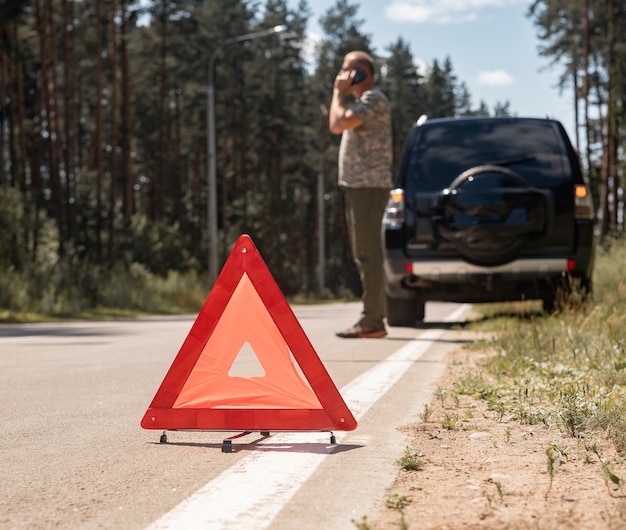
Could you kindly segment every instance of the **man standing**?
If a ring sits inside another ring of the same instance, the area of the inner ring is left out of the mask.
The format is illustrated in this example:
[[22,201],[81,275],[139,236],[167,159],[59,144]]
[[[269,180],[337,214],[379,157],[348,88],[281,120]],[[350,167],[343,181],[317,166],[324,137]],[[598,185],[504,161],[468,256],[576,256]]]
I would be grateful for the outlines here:
[[[378,338],[387,335],[383,319],[386,315],[381,243],[381,222],[391,186],[392,146],[390,106],[386,97],[374,84],[374,64],[371,56],[363,51],[352,51],[345,56],[342,67],[335,80],[329,115],[329,130],[335,134],[342,134],[339,156],[339,184],[345,194],[346,217],[352,253],[359,272],[363,291],[363,308],[359,321],[351,328],[336,333],[341,338]],[[347,108],[344,100],[349,93],[355,97],[355,102]]]

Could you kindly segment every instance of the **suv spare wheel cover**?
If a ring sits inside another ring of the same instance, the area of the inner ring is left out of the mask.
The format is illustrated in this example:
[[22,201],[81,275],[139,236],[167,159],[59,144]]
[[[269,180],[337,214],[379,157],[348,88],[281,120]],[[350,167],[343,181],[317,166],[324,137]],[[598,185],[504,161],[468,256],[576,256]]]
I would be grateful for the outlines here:
[[441,238],[453,244],[460,254],[468,261],[479,265],[492,266],[503,264],[515,259],[517,253],[530,237],[540,235],[544,230],[547,214],[547,199],[545,193],[530,186],[520,175],[505,167],[492,165],[482,165],[467,170],[460,174],[440,196],[439,207],[441,218],[438,224],[438,232]]

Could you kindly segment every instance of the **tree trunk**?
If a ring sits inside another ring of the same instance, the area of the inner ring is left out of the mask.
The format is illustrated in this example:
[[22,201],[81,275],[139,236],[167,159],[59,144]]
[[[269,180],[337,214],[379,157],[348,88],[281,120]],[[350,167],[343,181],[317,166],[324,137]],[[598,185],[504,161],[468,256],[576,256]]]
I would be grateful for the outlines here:
[[616,114],[618,110],[616,105],[619,92],[616,87],[618,82],[618,77],[616,74],[616,66],[615,53],[616,43],[614,19],[614,7],[613,0],[608,0],[607,6],[608,18],[608,62],[607,66],[608,72],[608,104],[607,127],[607,183],[608,185],[607,194],[609,210],[609,223],[608,228],[610,232],[615,232],[617,225],[617,173],[616,169],[617,145],[617,136],[618,132],[616,127],[617,119]]
[[115,234],[115,208],[117,193],[117,184],[118,180],[117,169],[117,99],[117,42],[116,19],[116,4],[115,0],[110,0],[109,17],[109,31],[110,35],[109,42],[110,70],[110,107],[111,133],[110,184],[109,196],[108,229],[109,233],[108,238],[107,253],[109,262],[113,259]]
[[[27,159],[27,145],[25,121],[24,77],[23,72],[23,64],[21,60],[16,60],[15,70],[17,91],[17,120],[19,143],[21,178],[21,183],[20,187],[24,193],[31,190],[31,185]],[[15,31],[15,42],[17,42],[17,34]]]
[[62,191],[60,176],[60,158],[58,148],[59,130],[57,108],[57,87],[56,72],[57,68],[55,36],[52,5],[51,0],[44,0],[43,13],[36,2],[36,12],[41,19],[39,26],[41,30],[39,41],[41,58],[42,78],[43,116],[47,124],[45,125],[48,150],[48,158],[49,176],[53,214],[59,230],[59,254],[63,256],[65,245],[65,234]]
[[135,210],[134,197],[134,182],[132,172],[132,155],[131,151],[132,141],[131,93],[130,84],[129,63],[127,41],[127,4],[126,0],[121,0],[120,7],[120,18],[121,22],[120,35],[120,47],[122,83],[122,142],[123,164],[124,200],[124,217],[128,223]]
[[63,41],[64,81],[64,131],[63,156],[66,178],[67,227],[68,237],[73,238],[76,232],[76,172],[80,170],[76,162],[76,152],[77,144],[75,139],[78,135],[78,126],[76,118],[75,99],[75,77],[73,13],[73,0],[63,0],[62,8],[63,16]]
[[582,90],[584,130],[585,136],[585,156],[587,168],[591,178],[592,165],[591,158],[590,123],[589,122],[589,0],[584,0],[583,15],[583,90]]
[[102,148],[102,108],[101,104],[103,80],[102,79],[102,39],[101,16],[101,0],[95,0],[96,53],[95,70],[96,89],[95,106],[95,128],[93,138],[93,160],[96,173],[96,256],[101,257],[102,203],[103,171]]
[[[9,155],[11,166],[13,169],[10,175],[10,184],[17,187],[16,161],[15,148],[13,137],[13,132],[12,105],[8,104],[5,107],[5,102],[10,101],[7,93],[13,93],[13,87],[14,77],[12,74],[12,59],[4,50],[0,49],[0,186],[4,186],[7,181],[5,155],[5,131],[7,131],[9,138]],[[7,31],[0,27],[0,39],[3,40],[7,38],[4,33]]]
[[157,125],[158,129],[157,148],[155,155],[155,159],[156,163],[153,167],[152,175],[150,180],[151,192],[151,199],[152,203],[149,209],[151,219],[161,219],[164,212],[164,173],[167,173],[166,161],[168,160],[167,153],[167,106],[166,102],[167,96],[167,67],[166,69],[167,43],[168,0],[161,0],[160,23],[160,53],[158,70],[159,88]]
[[182,142],[182,136],[180,103],[180,90],[175,90],[173,95],[174,99],[174,138],[173,143],[174,147],[171,151],[174,156],[175,164],[173,169],[174,201],[174,217],[178,222],[180,227],[184,229],[185,225],[184,204],[184,192],[183,177],[185,173],[185,169],[183,165]]

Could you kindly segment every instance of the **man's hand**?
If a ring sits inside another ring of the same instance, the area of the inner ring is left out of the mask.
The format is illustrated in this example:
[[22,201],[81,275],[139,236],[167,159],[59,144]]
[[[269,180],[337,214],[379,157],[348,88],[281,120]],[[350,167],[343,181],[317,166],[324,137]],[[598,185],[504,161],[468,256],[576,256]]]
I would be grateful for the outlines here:
[[334,90],[339,91],[340,94],[345,96],[347,94],[351,91],[352,84],[352,80],[355,74],[355,71],[341,70],[337,75],[334,82]]
[[339,134],[348,129],[352,129],[359,126],[363,123],[361,119],[350,110],[345,107],[344,101],[347,94],[351,93],[353,89],[352,80],[356,73],[355,70],[342,70],[337,75],[334,82],[333,91],[333,95],[329,112],[329,128],[332,133]]

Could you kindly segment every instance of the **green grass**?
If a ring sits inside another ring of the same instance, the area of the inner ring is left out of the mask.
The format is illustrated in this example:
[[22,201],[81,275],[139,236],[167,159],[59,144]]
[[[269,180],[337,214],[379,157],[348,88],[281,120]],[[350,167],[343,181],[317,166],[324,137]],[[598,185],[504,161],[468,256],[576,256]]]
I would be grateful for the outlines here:
[[41,273],[27,275],[7,270],[0,278],[0,322],[8,323],[54,321],[72,319],[94,319],[131,318],[153,314],[176,314],[198,312],[207,296],[207,280],[193,271],[182,273],[171,271],[165,276],[154,274],[135,263],[129,269],[116,265],[110,269],[97,266],[78,268],[73,264],[62,263],[48,275]]
[[494,337],[490,345],[496,354],[477,371],[465,374],[455,384],[455,391],[486,401],[498,416],[518,421],[523,424],[555,424],[566,434],[579,437],[592,430],[602,429],[620,452],[626,452],[626,286],[622,267],[626,260],[626,244],[621,240],[611,245],[609,249],[598,254],[595,268],[593,301],[584,301],[575,291],[570,299],[564,300],[559,311],[550,315],[542,314],[533,302],[477,306],[483,317],[470,325],[470,329],[493,332]]
[[[61,268],[44,281],[38,276],[28,277],[9,271],[0,276],[0,323],[18,323],[49,322],[67,320],[96,320],[122,318],[136,318],[148,315],[198,313],[206,299],[210,290],[208,279],[192,271],[185,273],[171,271],[164,277],[147,271],[139,265],[135,264],[128,269],[117,267],[107,271],[94,266],[78,271],[69,267]],[[311,295],[298,295],[288,298],[289,305],[311,305],[335,303],[339,301],[353,301],[357,299],[347,290],[342,299],[333,298],[327,290],[323,296]]]

